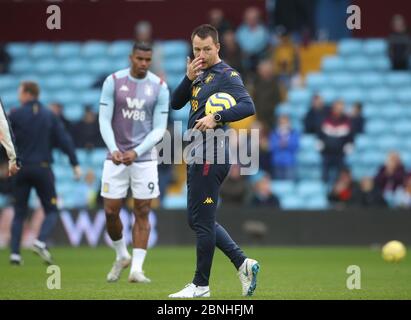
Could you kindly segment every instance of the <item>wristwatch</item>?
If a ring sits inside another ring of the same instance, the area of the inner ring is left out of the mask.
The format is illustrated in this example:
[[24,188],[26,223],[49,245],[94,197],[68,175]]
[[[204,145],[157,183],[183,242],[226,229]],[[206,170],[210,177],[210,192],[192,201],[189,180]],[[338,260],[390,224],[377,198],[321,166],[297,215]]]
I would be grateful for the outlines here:
[[213,114],[214,120],[216,123],[221,122],[221,118],[222,118],[220,114],[219,113],[215,113]]

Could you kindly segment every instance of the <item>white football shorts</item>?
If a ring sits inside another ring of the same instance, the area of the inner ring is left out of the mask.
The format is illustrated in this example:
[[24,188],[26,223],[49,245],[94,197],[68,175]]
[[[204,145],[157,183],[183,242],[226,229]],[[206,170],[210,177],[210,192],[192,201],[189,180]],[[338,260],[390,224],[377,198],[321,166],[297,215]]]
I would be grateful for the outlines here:
[[128,189],[131,187],[132,195],[134,199],[153,199],[159,196],[157,161],[136,162],[129,166],[123,165],[125,164],[116,165],[110,160],[105,160],[102,177],[101,194],[102,197],[110,199],[121,199],[126,198]]

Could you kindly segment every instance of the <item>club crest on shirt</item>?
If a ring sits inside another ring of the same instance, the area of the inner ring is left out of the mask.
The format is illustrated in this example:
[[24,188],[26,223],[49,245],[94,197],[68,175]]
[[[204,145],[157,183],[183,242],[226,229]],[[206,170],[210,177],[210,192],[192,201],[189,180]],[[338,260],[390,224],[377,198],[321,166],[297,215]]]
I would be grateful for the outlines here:
[[144,92],[146,96],[152,96],[153,94],[153,89],[151,85],[146,85],[144,89]]
[[204,82],[207,84],[211,82],[214,78],[215,74],[211,73],[208,75],[206,76],[208,77],[206,77]]

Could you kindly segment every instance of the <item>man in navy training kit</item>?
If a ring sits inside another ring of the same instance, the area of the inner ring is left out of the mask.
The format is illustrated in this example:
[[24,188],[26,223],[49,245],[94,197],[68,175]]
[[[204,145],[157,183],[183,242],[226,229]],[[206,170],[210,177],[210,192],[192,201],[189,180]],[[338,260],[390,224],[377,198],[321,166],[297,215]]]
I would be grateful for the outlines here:
[[38,100],[40,90],[36,82],[22,82],[19,88],[19,99],[22,106],[10,112],[9,118],[14,135],[22,166],[14,178],[13,187],[14,207],[15,211],[12,226],[10,263],[21,266],[20,246],[23,224],[28,212],[28,202],[31,189],[34,187],[39,198],[46,215],[38,237],[34,242],[32,249],[48,264],[53,264],[51,255],[46,246],[47,241],[58,219],[57,199],[54,183],[54,176],[50,166],[52,162],[52,146],[58,146],[68,156],[74,171],[75,179],[80,179],[81,172],[76,155],[73,142],[60,121],[51,111],[43,107]]
[[[223,153],[228,154],[228,145],[224,139],[212,146],[213,157],[212,161],[198,161],[197,150],[203,150],[201,160],[208,160],[204,153],[208,145],[205,138],[201,143],[193,146],[191,153],[192,159],[187,161],[188,211],[189,226],[196,232],[197,266],[193,281],[180,291],[168,296],[172,298],[210,297],[209,280],[215,245],[231,260],[238,272],[244,296],[250,296],[254,293],[259,265],[257,261],[247,258],[241,249],[231,238],[225,229],[216,222],[216,213],[219,189],[229,170],[230,166],[226,157],[223,164],[216,164],[216,155]],[[238,73],[220,59],[218,54],[220,47],[217,30],[210,25],[201,25],[194,30],[191,37],[194,56],[193,60],[187,57],[187,71],[186,75],[173,94],[171,104],[172,109],[181,109],[189,100],[191,107],[188,125],[188,129],[196,129],[202,132],[213,128],[226,129],[225,123],[237,121],[255,114],[253,101],[246,90]],[[234,97],[237,103],[234,107],[213,114],[205,115],[205,105],[208,98],[216,92],[225,92]]]

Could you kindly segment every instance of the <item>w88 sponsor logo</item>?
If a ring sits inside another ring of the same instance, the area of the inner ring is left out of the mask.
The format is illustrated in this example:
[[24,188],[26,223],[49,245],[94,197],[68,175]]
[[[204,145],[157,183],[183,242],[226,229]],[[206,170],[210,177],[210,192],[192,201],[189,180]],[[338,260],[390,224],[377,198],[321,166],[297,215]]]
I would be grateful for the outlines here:
[[145,99],[140,99],[127,97],[126,100],[128,109],[122,109],[122,113],[124,118],[127,119],[132,119],[136,121],[144,121],[146,117],[146,112],[143,110],[141,110],[143,107],[145,103]]

